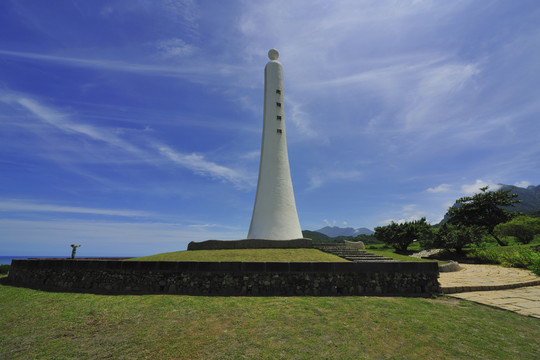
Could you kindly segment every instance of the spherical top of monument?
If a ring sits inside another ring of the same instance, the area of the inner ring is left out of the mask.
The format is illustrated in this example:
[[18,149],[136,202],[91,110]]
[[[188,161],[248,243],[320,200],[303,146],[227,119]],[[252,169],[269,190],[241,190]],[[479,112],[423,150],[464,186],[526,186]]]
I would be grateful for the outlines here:
[[277,60],[279,56],[279,52],[276,49],[272,48],[274,49],[270,49],[268,53],[268,56],[270,60]]

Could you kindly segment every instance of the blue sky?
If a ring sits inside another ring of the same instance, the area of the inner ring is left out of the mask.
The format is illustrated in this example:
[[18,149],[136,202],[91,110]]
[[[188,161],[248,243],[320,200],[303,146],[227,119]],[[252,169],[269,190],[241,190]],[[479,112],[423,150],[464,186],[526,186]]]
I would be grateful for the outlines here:
[[539,185],[540,147],[540,6],[536,0],[526,1],[202,1],[164,0],[73,1],[3,0],[0,4],[0,255],[70,255],[70,243],[80,243],[79,255],[133,256],[185,249],[190,240],[245,238],[249,228],[257,181],[262,124],[263,80],[268,48],[278,48],[285,78],[285,109],[290,163],[301,228],[312,230],[331,225],[373,228],[391,222],[425,217],[432,223],[438,222],[453,202],[487,184]]

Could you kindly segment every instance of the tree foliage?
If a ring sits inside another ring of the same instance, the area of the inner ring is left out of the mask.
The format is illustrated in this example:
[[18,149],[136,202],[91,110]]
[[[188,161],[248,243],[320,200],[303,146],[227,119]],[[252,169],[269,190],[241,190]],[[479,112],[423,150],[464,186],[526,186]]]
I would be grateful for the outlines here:
[[397,223],[393,222],[386,226],[376,227],[374,236],[379,240],[391,246],[399,252],[405,252],[410,244],[415,240],[420,240],[432,235],[431,226],[427,223],[425,218],[411,222]]
[[353,238],[353,241],[361,241],[365,243],[363,244],[378,244],[382,243],[374,236],[374,234],[360,234]]
[[488,186],[480,188],[481,192],[470,197],[465,197],[461,198],[456,201],[456,206],[450,208],[447,212],[448,222],[453,225],[459,225],[467,227],[472,226],[477,226],[483,229],[496,240],[499,245],[506,245],[494,232],[495,227],[501,223],[507,222],[516,216],[504,208],[512,206],[521,201],[516,199],[518,195],[509,193],[511,190],[488,191]]
[[451,225],[445,222],[437,231],[435,235],[430,239],[428,239],[422,243],[424,248],[440,248],[450,250],[454,250],[461,254],[463,247],[473,244],[477,244],[481,242],[482,236],[482,231],[479,227],[473,226],[468,227],[461,225]]
[[494,231],[503,235],[504,236],[511,236],[515,237],[518,241],[524,244],[528,244],[533,240],[535,235],[540,234],[540,218],[535,218],[527,216],[519,216],[515,218],[508,222],[497,225]]

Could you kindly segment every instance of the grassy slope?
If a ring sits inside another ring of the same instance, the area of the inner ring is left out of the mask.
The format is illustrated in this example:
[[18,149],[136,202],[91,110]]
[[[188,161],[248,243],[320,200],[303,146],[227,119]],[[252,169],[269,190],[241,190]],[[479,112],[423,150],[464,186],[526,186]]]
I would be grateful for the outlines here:
[[151,261],[256,261],[279,262],[309,262],[313,261],[326,262],[333,262],[348,261],[337,256],[325,253],[315,249],[240,249],[238,250],[208,250],[186,251],[171,252],[136,258],[126,260]]
[[0,358],[15,359],[41,358],[45,359],[100,358],[150,359],[235,358],[243,357],[262,359],[287,358],[402,358],[531,359],[540,357],[540,348],[536,347],[540,332],[540,320],[447,297],[437,299],[356,297],[265,297],[201,297],[168,295],[118,296],[60,293],[52,293],[0,285]]
[[387,249],[384,250],[366,249],[367,252],[369,252],[387,257],[389,257],[395,260],[406,261],[418,261],[422,262],[429,261],[435,261],[433,260],[425,259],[410,257],[412,256],[398,254],[391,250]]

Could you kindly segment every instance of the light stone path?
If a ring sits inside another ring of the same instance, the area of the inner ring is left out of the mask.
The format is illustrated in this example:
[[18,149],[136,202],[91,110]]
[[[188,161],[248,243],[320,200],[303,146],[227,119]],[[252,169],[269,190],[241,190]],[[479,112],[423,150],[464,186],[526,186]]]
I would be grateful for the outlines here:
[[479,303],[512,311],[524,315],[534,317],[540,319],[540,285],[535,286],[525,287],[505,290],[485,291],[468,292],[449,295],[449,296]]
[[540,277],[527,270],[503,267],[494,265],[484,265],[460,264],[461,270],[456,272],[440,273],[439,281],[444,293],[450,296],[504,309],[524,315],[540,318]]

